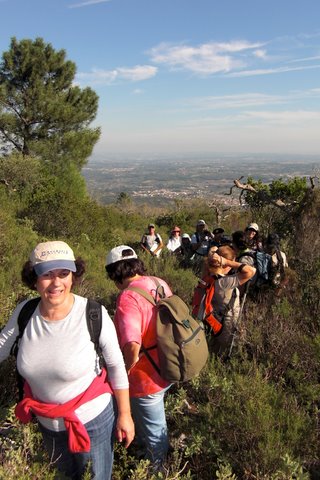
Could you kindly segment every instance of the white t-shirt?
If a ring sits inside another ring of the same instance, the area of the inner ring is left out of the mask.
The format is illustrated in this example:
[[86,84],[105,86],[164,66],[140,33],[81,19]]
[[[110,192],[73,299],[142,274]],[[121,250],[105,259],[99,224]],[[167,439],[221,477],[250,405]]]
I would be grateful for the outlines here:
[[[62,404],[72,399],[87,389],[94,379],[100,373],[99,360],[88,330],[86,316],[87,299],[74,294],[74,304],[70,312],[64,319],[57,321],[48,321],[42,318],[38,305],[27,325],[20,343],[17,361],[18,371],[27,381],[31,388],[34,398],[47,403]],[[123,389],[128,388],[128,380],[114,325],[105,308],[102,306],[102,327],[99,341],[106,364],[108,373],[108,379],[113,389]],[[4,360],[10,353],[11,348],[19,332],[17,321],[20,310],[26,301],[17,306],[8,323],[0,333],[0,362]],[[84,425],[101,413],[110,401],[111,395],[106,393],[80,406],[75,412]],[[46,427],[52,430],[65,430],[63,418],[53,419],[38,417],[41,423]]]
[[[157,234],[151,235],[146,234],[142,236],[141,242],[146,248],[152,252],[156,250],[158,247],[161,242],[162,244],[162,239],[160,235],[161,234],[155,233]],[[160,249],[156,252],[156,256],[160,255],[162,249]]]
[[[283,264],[284,268],[288,268],[288,264],[286,254],[284,252],[280,251],[280,254],[282,258],[283,262]],[[273,266],[277,266],[278,265],[278,261],[276,253],[274,253],[271,258],[272,258],[272,264]]]
[[177,249],[180,248],[182,242],[181,240],[181,236],[177,236],[179,237],[170,237],[167,244],[167,249],[173,252]]

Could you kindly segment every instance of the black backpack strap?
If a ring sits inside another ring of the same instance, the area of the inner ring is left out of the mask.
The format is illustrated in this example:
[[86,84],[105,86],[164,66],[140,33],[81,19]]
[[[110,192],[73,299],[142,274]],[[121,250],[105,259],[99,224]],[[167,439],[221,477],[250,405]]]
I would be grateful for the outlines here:
[[[31,299],[24,304],[19,313],[17,322],[18,324],[19,332],[13,345],[10,352],[16,359],[18,354],[20,341],[23,335],[25,329],[31,317],[38,305],[40,301],[41,297],[37,297]],[[21,376],[16,367],[16,373],[18,392],[18,401],[22,400],[24,393],[24,378]]]
[[156,348],[158,347],[156,345],[148,348],[145,348],[143,344],[141,344],[141,351],[143,352],[150,362],[159,375],[160,376],[161,376],[161,372],[159,367],[156,363],[151,356],[148,351],[149,350]]
[[11,354],[17,357],[19,348],[19,344],[22,337],[25,329],[31,317],[40,301],[41,297],[33,298],[26,302],[19,313],[17,322],[18,322],[19,333],[11,349]]
[[91,299],[87,299],[86,314],[87,325],[91,340],[94,344],[96,352],[100,355],[101,351],[99,344],[99,340],[102,326],[102,311],[101,304]]

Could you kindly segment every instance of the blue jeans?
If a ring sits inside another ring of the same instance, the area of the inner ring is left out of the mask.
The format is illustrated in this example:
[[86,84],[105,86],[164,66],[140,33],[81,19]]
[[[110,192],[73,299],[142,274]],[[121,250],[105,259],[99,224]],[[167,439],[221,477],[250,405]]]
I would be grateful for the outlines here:
[[145,449],[145,459],[148,459],[155,466],[162,464],[166,457],[169,445],[168,438],[167,426],[164,407],[164,394],[171,387],[169,386],[159,392],[142,397],[131,397],[130,399],[132,414],[135,423],[136,439],[139,444]]
[[81,480],[90,461],[90,468],[91,478],[97,480],[110,480],[111,478],[113,459],[113,450],[115,419],[113,400],[111,399],[109,403],[103,412],[91,421],[85,424],[86,429],[89,435],[91,445],[90,452],[86,453],[71,453],[68,449],[68,435],[66,431],[57,432],[49,430],[39,423],[39,427],[42,434],[45,446],[49,454],[50,461],[54,463],[54,466],[68,477],[75,480]]

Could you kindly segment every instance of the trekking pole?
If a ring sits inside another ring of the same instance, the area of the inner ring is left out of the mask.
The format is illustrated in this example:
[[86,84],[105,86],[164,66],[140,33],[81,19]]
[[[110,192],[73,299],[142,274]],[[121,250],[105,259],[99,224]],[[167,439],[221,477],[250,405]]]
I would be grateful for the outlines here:
[[237,335],[238,327],[240,323],[244,308],[245,303],[251,280],[249,280],[246,284],[245,289],[240,306],[239,316],[238,317],[237,321],[234,326],[232,336],[232,340],[227,358],[228,359],[230,359],[235,342],[235,339]]

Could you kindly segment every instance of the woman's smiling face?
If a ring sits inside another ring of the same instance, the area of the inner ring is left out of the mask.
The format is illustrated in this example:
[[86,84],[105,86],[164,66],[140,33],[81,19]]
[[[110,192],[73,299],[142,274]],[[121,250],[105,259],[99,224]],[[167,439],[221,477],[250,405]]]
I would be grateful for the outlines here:
[[37,278],[36,286],[37,290],[41,297],[41,300],[46,303],[53,307],[62,305],[69,297],[71,290],[73,281],[72,272],[66,269],[56,269],[46,273],[42,275]]

